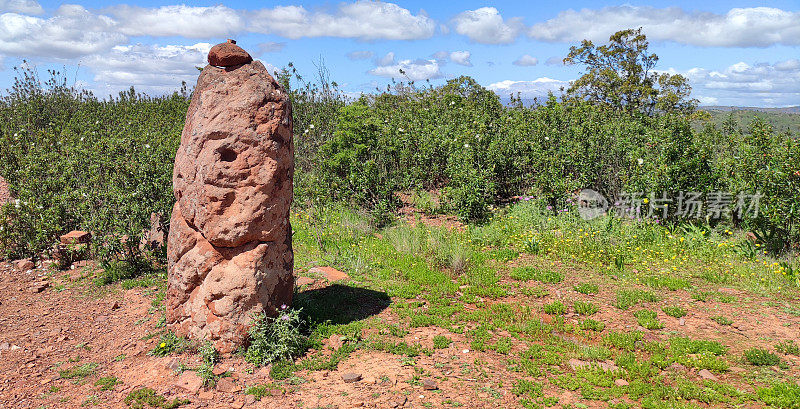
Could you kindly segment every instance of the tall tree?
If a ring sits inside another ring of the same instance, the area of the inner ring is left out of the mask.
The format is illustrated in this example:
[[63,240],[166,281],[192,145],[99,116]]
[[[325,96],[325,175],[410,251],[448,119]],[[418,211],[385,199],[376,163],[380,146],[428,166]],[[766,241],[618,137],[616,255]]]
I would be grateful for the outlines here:
[[658,55],[648,52],[649,43],[641,28],[618,31],[610,36],[608,44],[597,46],[590,40],[583,40],[580,47],[572,46],[569,54],[564,60],[564,64],[583,64],[588,69],[581,77],[571,83],[567,91],[567,97],[586,100],[607,105],[615,109],[630,112],[640,112],[650,116],[660,113],[692,113],[696,108],[698,100],[690,99],[691,88],[686,78],[678,74],[658,73],[654,69],[658,61]]

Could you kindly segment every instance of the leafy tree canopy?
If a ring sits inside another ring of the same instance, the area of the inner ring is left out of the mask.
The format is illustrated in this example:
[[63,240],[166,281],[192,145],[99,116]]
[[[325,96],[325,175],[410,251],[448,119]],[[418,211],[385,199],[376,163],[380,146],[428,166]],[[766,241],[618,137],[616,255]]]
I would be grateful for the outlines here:
[[609,44],[597,46],[590,40],[583,40],[580,47],[572,46],[569,54],[564,60],[564,64],[581,64],[586,66],[587,71],[568,88],[566,96],[601,104],[605,104],[615,109],[631,113],[638,112],[650,116],[660,113],[674,113],[689,114],[695,111],[697,100],[690,98],[691,88],[686,78],[678,74],[658,73],[654,69],[658,61],[658,55],[648,52],[648,41],[641,28],[618,31],[609,37]]

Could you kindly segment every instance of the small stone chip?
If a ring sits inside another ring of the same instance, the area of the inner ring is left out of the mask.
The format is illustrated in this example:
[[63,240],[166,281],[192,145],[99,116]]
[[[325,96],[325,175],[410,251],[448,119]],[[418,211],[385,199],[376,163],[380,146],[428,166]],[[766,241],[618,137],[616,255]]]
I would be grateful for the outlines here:
[[362,375],[358,373],[346,373],[342,375],[342,378],[345,383],[352,383],[360,381],[362,379]]
[[428,379],[424,379],[426,380],[423,380],[423,388],[426,390],[437,390],[438,386],[436,382],[432,380]]

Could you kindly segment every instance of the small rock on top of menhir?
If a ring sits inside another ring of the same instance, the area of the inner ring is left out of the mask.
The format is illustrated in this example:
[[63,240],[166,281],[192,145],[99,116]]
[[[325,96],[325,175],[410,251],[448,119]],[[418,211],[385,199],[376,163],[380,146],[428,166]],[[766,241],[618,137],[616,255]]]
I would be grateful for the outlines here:
[[225,43],[217,44],[210,49],[208,56],[208,61],[210,65],[221,67],[230,67],[250,63],[253,59],[246,51],[237,45],[235,40],[230,39]]

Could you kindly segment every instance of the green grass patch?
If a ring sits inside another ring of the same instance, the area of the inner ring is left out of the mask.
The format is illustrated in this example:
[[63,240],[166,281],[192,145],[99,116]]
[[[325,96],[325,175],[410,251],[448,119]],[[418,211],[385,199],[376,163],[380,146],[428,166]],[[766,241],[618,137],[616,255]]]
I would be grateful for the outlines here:
[[512,389],[512,393],[516,396],[526,396],[532,398],[538,397],[542,395],[543,387],[542,385],[525,379],[520,379],[515,381]]
[[123,383],[113,376],[108,377],[102,377],[97,380],[94,384],[95,386],[99,386],[101,390],[105,391],[109,390],[113,390],[115,386]]
[[156,393],[156,391],[150,388],[139,388],[132,391],[125,397],[124,402],[132,409],[158,408],[167,409],[174,409],[190,403],[190,401],[186,399],[175,398],[171,401],[169,401],[163,396]]
[[682,307],[678,306],[664,306],[663,308],[662,306],[662,311],[667,315],[675,318],[679,318],[683,317],[687,315],[687,313]]
[[730,319],[724,316],[713,316],[709,318],[721,325],[726,326],[732,325],[733,321]]
[[574,308],[577,314],[587,316],[591,316],[599,311],[599,307],[591,302],[577,301],[574,304]]
[[451,345],[453,341],[446,337],[442,335],[436,335],[433,339],[433,345],[434,349],[443,349],[447,348]]
[[583,330],[589,330],[597,332],[602,332],[605,328],[605,324],[601,322],[591,319],[585,319],[580,322],[579,327]]
[[634,351],[638,342],[640,342],[643,338],[643,334],[641,331],[623,332],[618,332],[611,332],[605,335],[602,340],[604,345],[609,346],[626,351]]
[[574,286],[573,289],[577,292],[582,294],[591,295],[597,294],[599,291],[598,285],[590,283],[581,283]]
[[96,363],[87,363],[82,365],[73,367],[68,369],[60,370],[58,375],[63,379],[77,379],[79,380],[87,377],[93,375],[96,369],[99,365]]
[[622,310],[627,310],[636,305],[643,302],[653,302],[658,301],[658,297],[650,291],[634,289],[636,290],[618,290],[616,304],[615,302],[614,306]]
[[800,347],[792,340],[787,340],[779,343],[775,345],[775,349],[779,352],[786,355],[791,355],[800,356]]
[[189,344],[185,338],[179,337],[172,331],[166,331],[160,336],[158,344],[147,354],[154,356],[166,356],[175,353],[179,353],[184,351],[188,348]]
[[673,337],[668,340],[670,353],[674,355],[679,355],[700,354],[705,352],[710,353],[716,356],[720,356],[727,353],[727,348],[717,341],[703,340],[696,340],[684,337]]
[[800,385],[790,382],[778,382],[769,387],[757,389],[757,394],[760,401],[772,407],[783,409],[800,409]]
[[581,359],[591,361],[604,361],[610,359],[612,356],[612,352],[607,347],[601,346],[583,346],[580,350],[580,355]]
[[562,282],[564,278],[563,274],[550,270],[543,270],[530,266],[526,266],[514,268],[510,274],[510,278],[521,281],[535,280],[547,284],[554,284]]
[[647,310],[640,310],[633,313],[636,318],[637,318],[638,324],[645,328],[649,330],[660,329],[664,328],[664,324],[657,319],[657,314],[655,311]]
[[743,354],[745,361],[753,365],[758,366],[774,366],[780,364],[780,358],[776,355],[764,349],[758,348],[750,348],[752,349],[745,350]]
[[544,312],[551,315],[562,315],[566,313],[567,309],[566,305],[565,305],[560,301],[555,301],[544,305],[543,308]]
[[253,395],[257,400],[261,400],[263,398],[267,396],[275,396],[279,395],[283,392],[283,388],[274,384],[270,383],[271,384],[264,384],[252,385],[246,388],[244,393],[248,395]]
[[643,282],[647,285],[653,288],[658,289],[667,289],[671,291],[676,291],[681,289],[685,289],[690,287],[690,282],[685,279],[669,276],[652,276],[644,279]]

